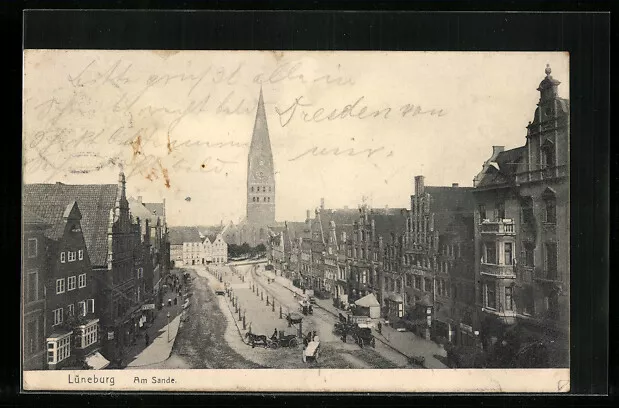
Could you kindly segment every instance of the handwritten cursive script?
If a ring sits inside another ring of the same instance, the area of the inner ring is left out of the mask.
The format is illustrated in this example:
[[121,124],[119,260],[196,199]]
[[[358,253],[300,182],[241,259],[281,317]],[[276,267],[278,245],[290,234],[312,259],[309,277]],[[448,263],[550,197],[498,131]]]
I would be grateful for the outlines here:
[[[276,106],[275,110],[279,117],[280,125],[283,127],[287,126],[293,119],[300,119],[306,122],[313,122],[317,123],[325,121],[331,121],[355,118],[361,120],[371,118],[389,119],[392,111],[392,107],[374,108],[369,108],[368,105],[363,104],[365,97],[361,95],[353,104],[348,104],[341,108],[328,109],[321,107],[315,108],[313,104],[306,101],[304,96],[299,96],[289,105],[281,109]],[[419,105],[405,104],[398,109],[401,117],[412,117],[420,115],[426,115],[442,117],[448,114],[442,109],[433,109],[424,111]]]

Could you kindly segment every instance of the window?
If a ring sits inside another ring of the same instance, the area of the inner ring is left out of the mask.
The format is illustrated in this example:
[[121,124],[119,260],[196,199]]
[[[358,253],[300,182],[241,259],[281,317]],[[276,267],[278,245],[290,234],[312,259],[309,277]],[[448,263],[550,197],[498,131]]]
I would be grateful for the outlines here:
[[525,197],[523,201],[522,208],[522,213],[521,222],[524,224],[530,224],[534,223],[533,205],[531,197]]
[[414,276],[414,287],[417,289],[421,289],[421,277],[419,276]]
[[547,278],[553,280],[557,278],[557,247],[556,243],[545,243],[545,267],[547,274]]
[[555,151],[554,146],[551,142],[547,140],[543,145],[542,148],[542,167],[553,167],[556,165],[555,162]]
[[485,244],[486,250],[486,256],[485,263],[490,264],[496,264],[496,258],[497,260],[496,251],[496,244],[493,242],[489,242]]
[[56,294],[60,294],[65,292],[65,279],[63,278],[56,280]]
[[93,313],[95,312],[94,307],[94,299],[88,299],[87,302],[87,313]]
[[83,260],[83,250],[79,249],[81,250],[78,250],[78,258],[79,260]]
[[63,337],[54,341],[48,341],[48,363],[52,364],[56,364],[64,360],[70,356],[70,348],[71,332]]
[[428,278],[424,278],[424,290],[427,292],[431,292],[433,291],[433,287],[432,280]]
[[76,259],[76,252],[74,251],[69,251],[68,254],[68,261],[71,262],[75,261]]
[[266,188],[267,187],[263,186],[262,191],[265,192],[266,192]]
[[61,252],[60,255],[60,261],[61,263],[65,263],[66,261],[66,256],[65,252]]
[[85,316],[86,314],[86,303],[85,301],[81,301],[79,302],[78,303],[78,316]]
[[486,215],[486,208],[484,204],[480,204],[478,208],[480,216],[480,221],[482,221],[487,218]]
[[505,265],[511,265],[513,264],[512,247],[512,243],[506,243],[508,242],[504,243],[504,259]]
[[493,309],[496,309],[496,293],[495,289],[494,284],[490,284],[490,285],[486,284],[486,307]]
[[27,245],[28,257],[31,258],[36,258],[37,256],[37,239],[35,238],[29,238],[27,242],[28,246]]
[[73,317],[75,313],[74,308],[74,304],[69,304],[67,307],[68,313],[67,313],[69,317]]
[[254,191],[254,187],[252,186],[250,190],[253,194]]
[[71,276],[67,278],[67,291],[70,291],[75,289],[76,287],[76,276]]
[[550,198],[545,200],[545,222],[551,224],[556,224],[556,203],[554,199]]
[[513,309],[512,296],[512,287],[505,287],[505,310],[508,311],[512,311]]
[[88,347],[97,342],[97,332],[98,330],[97,323],[93,323],[92,325],[86,326],[82,328],[82,333],[79,339],[79,343],[82,349]]
[[86,274],[80,274],[78,277],[78,287],[80,288],[84,288],[86,285]]
[[495,205],[496,218],[500,220],[504,219],[505,217],[505,206],[504,202],[500,201],[502,202],[497,202]]
[[38,273],[35,269],[35,271],[28,271],[26,278],[26,302],[32,302],[38,300]]
[[534,267],[535,263],[534,262],[534,246],[531,242],[527,242],[525,243],[524,244],[524,265],[528,267]]
[[63,321],[63,310],[62,308],[58,308],[58,309],[53,310],[53,325],[57,325],[62,323]]

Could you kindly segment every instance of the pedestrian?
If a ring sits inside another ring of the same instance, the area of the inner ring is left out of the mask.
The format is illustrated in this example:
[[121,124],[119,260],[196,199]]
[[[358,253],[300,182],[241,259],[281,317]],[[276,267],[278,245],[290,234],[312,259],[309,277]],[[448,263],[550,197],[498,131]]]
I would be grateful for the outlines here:
[[306,355],[306,345],[303,346],[302,355],[302,360],[305,364],[307,362]]
[[381,322],[378,322],[378,333],[381,334],[382,334],[382,326]]
[[150,341],[149,336],[147,332],[145,335],[145,343],[147,347],[149,344],[149,339]]

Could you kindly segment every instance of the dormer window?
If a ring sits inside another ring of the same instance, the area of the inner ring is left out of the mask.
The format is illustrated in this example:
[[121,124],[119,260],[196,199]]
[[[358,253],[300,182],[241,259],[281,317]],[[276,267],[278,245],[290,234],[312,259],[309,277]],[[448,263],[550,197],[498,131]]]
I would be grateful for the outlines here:
[[556,165],[555,148],[554,144],[550,141],[546,140],[541,148],[541,163],[544,168],[557,166]]

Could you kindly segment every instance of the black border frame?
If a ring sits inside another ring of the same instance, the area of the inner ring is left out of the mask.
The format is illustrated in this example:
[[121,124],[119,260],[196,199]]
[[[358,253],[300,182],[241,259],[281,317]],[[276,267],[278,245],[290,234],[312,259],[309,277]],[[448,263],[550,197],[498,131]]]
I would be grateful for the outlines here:
[[[208,3],[196,1],[85,2],[26,1],[11,14],[3,13],[5,39],[12,37],[8,30],[24,27],[24,48],[155,49],[401,50],[504,51],[570,51],[571,147],[571,233],[572,251],[571,394],[604,394],[608,393],[609,273],[609,188],[610,48],[610,16],[607,2],[495,1],[475,4],[455,1],[427,2],[366,2],[355,4],[357,11],[351,10],[346,2],[242,2]],[[17,372],[6,373],[4,395],[20,393],[19,353],[10,354]],[[365,396],[365,402],[382,405],[388,401],[378,396]],[[21,12],[23,8],[56,7],[55,11],[26,11],[21,21]],[[22,64],[11,59],[11,72],[17,76]],[[80,401],[60,393],[53,393],[53,399],[60,397],[69,403]],[[16,397],[23,402],[41,398],[32,394],[24,394]],[[123,7],[157,7],[159,10],[118,10]],[[136,402],[143,398],[134,394],[118,393]],[[203,10],[207,7],[228,6],[228,11]],[[3,243],[15,241],[14,237],[3,231]],[[190,394],[174,395],[176,402],[186,401]],[[14,292],[19,293],[19,274],[11,275],[16,285]],[[203,9],[197,12],[162,12],[166,10]],[[325,400],[319,394],[311,394],[316,404]],[[65,10],[88,5],[88,10]],[[501,12],[501,7],[521,12]],[[328,11],[312,11],[317,5]],[[249,6],[262,11],[245,11]],[[113,6],[115,10],[95,10]],[[161,402],[170,400],[157,395]],[[544,12],[524,12],[537,9]],[[20,330],[18,317],[16,329]]]

